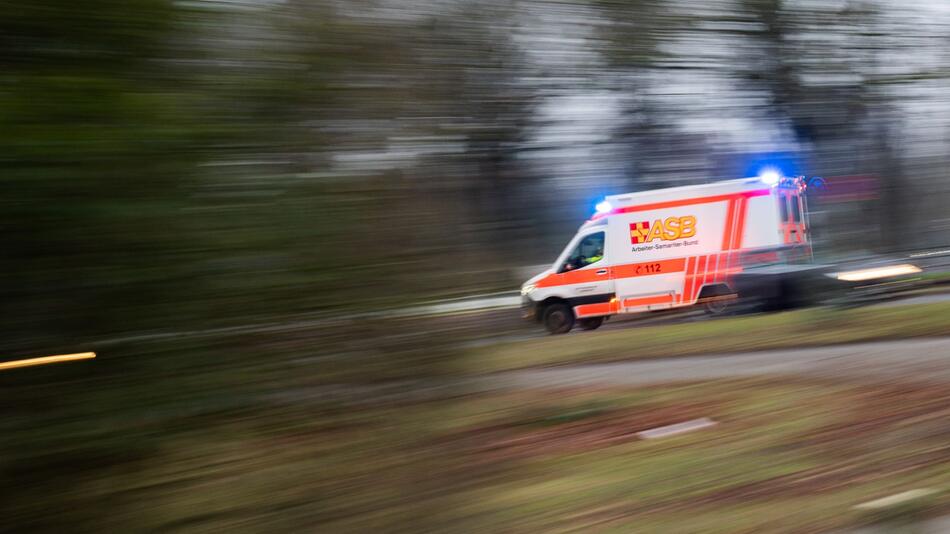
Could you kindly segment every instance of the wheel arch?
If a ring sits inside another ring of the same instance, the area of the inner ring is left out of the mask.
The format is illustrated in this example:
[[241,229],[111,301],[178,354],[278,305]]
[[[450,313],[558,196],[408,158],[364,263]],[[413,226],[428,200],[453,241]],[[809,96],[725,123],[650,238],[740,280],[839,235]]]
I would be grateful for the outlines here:
[[726,283],[722,282],[706,284],[701,287],[697,297],[697,303],[701,302],[705,299],[717,297],[732,296],[736,296],[736,291]]
[[569,306],[573,309],[568,299],[562,297],[556,296],[550,296],[537,303],[539,319],[543,314],[545,309],[552,304],[561,303],[565,304]]

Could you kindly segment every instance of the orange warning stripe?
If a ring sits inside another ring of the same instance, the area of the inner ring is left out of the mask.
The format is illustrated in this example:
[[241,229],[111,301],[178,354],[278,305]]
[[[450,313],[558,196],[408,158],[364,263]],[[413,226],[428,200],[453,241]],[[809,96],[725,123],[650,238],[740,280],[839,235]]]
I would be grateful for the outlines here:
[[618,265],[611,268],[611,275],[613,279],[619,279],[659,274],[664,274],[680,272],[684,270],[686,261],[685,258],[675,258],[677,259],[661,260],[652,262],[648,262]]
[[[579,305],[574,308],[575,315],[580,318],[595,316],[616,314],[620,312],[620,308],[618,300],[614,299],[609,302]],[[671,294],[665,294],[647,297],[624,299],[623,304],[623,308],[641,307],[664,304],[674,304],[674,296]]]
[[675,297],[674,301],[678,304],[687,305],[695,303],[703,286],[713,283],[727,283],[732,275],[742,272],[742,268],[740,264],[730,267],[729,263],[733,259],[738,258],[738,253],[730,252],[687,258],[686,269],[683,284],[683,291]]
[[741,248],[748,203],[746,197],[738,200],[738,208],[736,228],[734,234],[731,249],[739,249]]
[[540,288],[547,287],[604,281],[609,280],[609,273],[597,274],[598,271],[605,271],[607,267],[599,268],[579,269],[562,273],[552,273],[537,282],[536,286]]
[[619,307],[615,298],[609,302],[589,304],[580,305],[573,308],[576,316],[581,318],[586,317],[593,316],[614,314],[619,312]]
[[732,227],[734,223],[736,205],[736,201],[733,199],[728,202],[726,211],[726,215],[722,245],[721,250],[727,250],[731,247],[732,233]]
[[707,265],[706,256],[700,256],[697,260],[697,265],[696,270],[692,278],[692,283],[693,285],[691,293],[691,300],[695,299],[701,289],[703,279],[705,275]]
[[624,299],[623,304],[625,308],[663,304],[673,304],[673,296],[669,294],[629,299]]
[[687,262],[686,273],[684,279],[683,304],[691,302],[691,292],[692,286],[691,282],[695,267],[696,259],[695,257],[689,257]]

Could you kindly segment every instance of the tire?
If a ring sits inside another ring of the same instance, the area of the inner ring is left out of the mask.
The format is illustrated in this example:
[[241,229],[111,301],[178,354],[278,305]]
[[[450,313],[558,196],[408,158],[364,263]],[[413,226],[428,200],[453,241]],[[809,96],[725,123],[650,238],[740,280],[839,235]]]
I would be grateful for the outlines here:
[[714,316],[726,314],[729,309],[732,302],[731,298],[737,297],[735,293],[730,287],[723,284],[718,284],[710,286],[704,286],[699,295],[702,310],[708,315]]
[[606,318],[602,317],[596,317],[578,320],[577,324],[581,329],[586,331],[595,330],[601,326]]
[[721,315],[725,314],[729,307],[729,300],[714,300],[712,301],[708,301],[703,304],[703,309],[706,314],[713,316]]
[[554,303],[545,308],[543,316],[543,323],[545,327],[550,334],[564,334],[569,332],[574,325],[575,319],[572,308],[564,303]]

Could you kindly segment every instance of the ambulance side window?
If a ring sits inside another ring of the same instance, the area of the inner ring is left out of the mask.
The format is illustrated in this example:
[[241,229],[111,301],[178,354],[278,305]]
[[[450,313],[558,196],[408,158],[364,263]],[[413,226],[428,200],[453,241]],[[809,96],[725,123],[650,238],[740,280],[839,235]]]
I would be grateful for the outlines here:
[[800,223],[802,221],[799,197],[796,195],[790,197],[791,208],[792,214],[792,221],[796,223]]
[[559,270],[561,273],[578,269],[591,265],[603,259],[604,254],[605,232],[598,232],[586,236],[581,240],[565,261]]

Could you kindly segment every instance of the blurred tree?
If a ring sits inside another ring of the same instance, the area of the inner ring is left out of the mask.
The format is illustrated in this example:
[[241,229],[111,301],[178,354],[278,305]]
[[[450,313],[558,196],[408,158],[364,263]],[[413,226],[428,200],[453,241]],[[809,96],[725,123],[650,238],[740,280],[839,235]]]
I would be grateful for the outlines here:
[[[734,130],[769,125],[777,134],[766,142],[795,144],[822,175],[878,173],[885,180],[888,247],[899,246],[910,220],[905,170],[933,163],[908,162],[901,152],[900,101],[893,86],[914,80],[880,74],[885,48],[912,48],[919,40],[881,22],[883,5],[861,1],[830,5],[774,0],[749,0],[703,4],[665,0],[599,0],[595,2],[424,2],[407,6],[371,0],[352,2],[96,1],[82,8],[61,0],[28,4],[0,2],[0,58],[4,80],[0,103],[8,199],[0,219],[7,236],[0,283],[10,347],[33,351],[120,332],[244,323],[303,313],[394,305],[434,296],[513,286],[512,270],[532,260],[532,247],[552,256],[591,198],[626,180],[628,190],[729,177],[716,153],[743,149]],[[609,132],[609,149],[581,151],[597,161],[567,169],[552,181],[562,161],[542,153],[570,147],[572,140],[538,144],[538,131],[556,138],[567,130],[556,109],[542,119],[542,107],[605,94],[621,111],[594,127]]]
[[623,114],[616,127],[615,140],[623,146],[631,191],[664,186],[657,181],[658,167],[664,167],[663,163],[653,164],[658,153],[656,149],[662,147],[683,148],[674,138],[675,127],[669,116],[670,110],[663,109],[654,92],[653,77],[661,68],[664,60],[670,59],[670,53],[661,45],[682,21],[670,8],[667,2],[650,0],[601,0],[598,4],[608,22],[600,33],[603,49],[614,75],[610,78],[613,90],[625,96]]
[[[753,85],[765,88],[771,96],[770,108],[776,120],[789,121],[797,140],[813,157],[809,172],[827,175],[867,175],[879,177],[882,186],[880,204],[872,211],[877,219],[875,226],[882,238],[857,244],[850,239],[830,244],[836,248],[852,248],[856,245],[880,252],[913,246],[905,240],[912,222],[904,196],[909,185],[903,173],[893,141],[895,137],[892,95],[879,90],[877,74],[882,46],[879,8],[870,2],[852,1],[834,5],[811,5],[783,0],[744,0],[743,6],[761,26],[753,40],[760,45],[744,76]],[[867,235],[868,219],[838,217],[825,223],[838,227],[840,235]]]
[[3,281],[0,287],[7,347],[23,349],[64,345],[79,335],[154,325],[159,310],[150,307],[176,276],[175,252],[185,247],[176,216],[186,197],[182,188],[196,161],[191,147],[199,123],[181,109],[183,97],[175,66],[168,61],[168,45],[178,21],[172,3],[160,0],[96,0],[83,4],[55,0],[35,3],[3,2],[0,6],[0,54],[2,85],[0,92],[0,136],[4,149],[3,178],[7,191],[0,217],[5,244],[0,266]]

